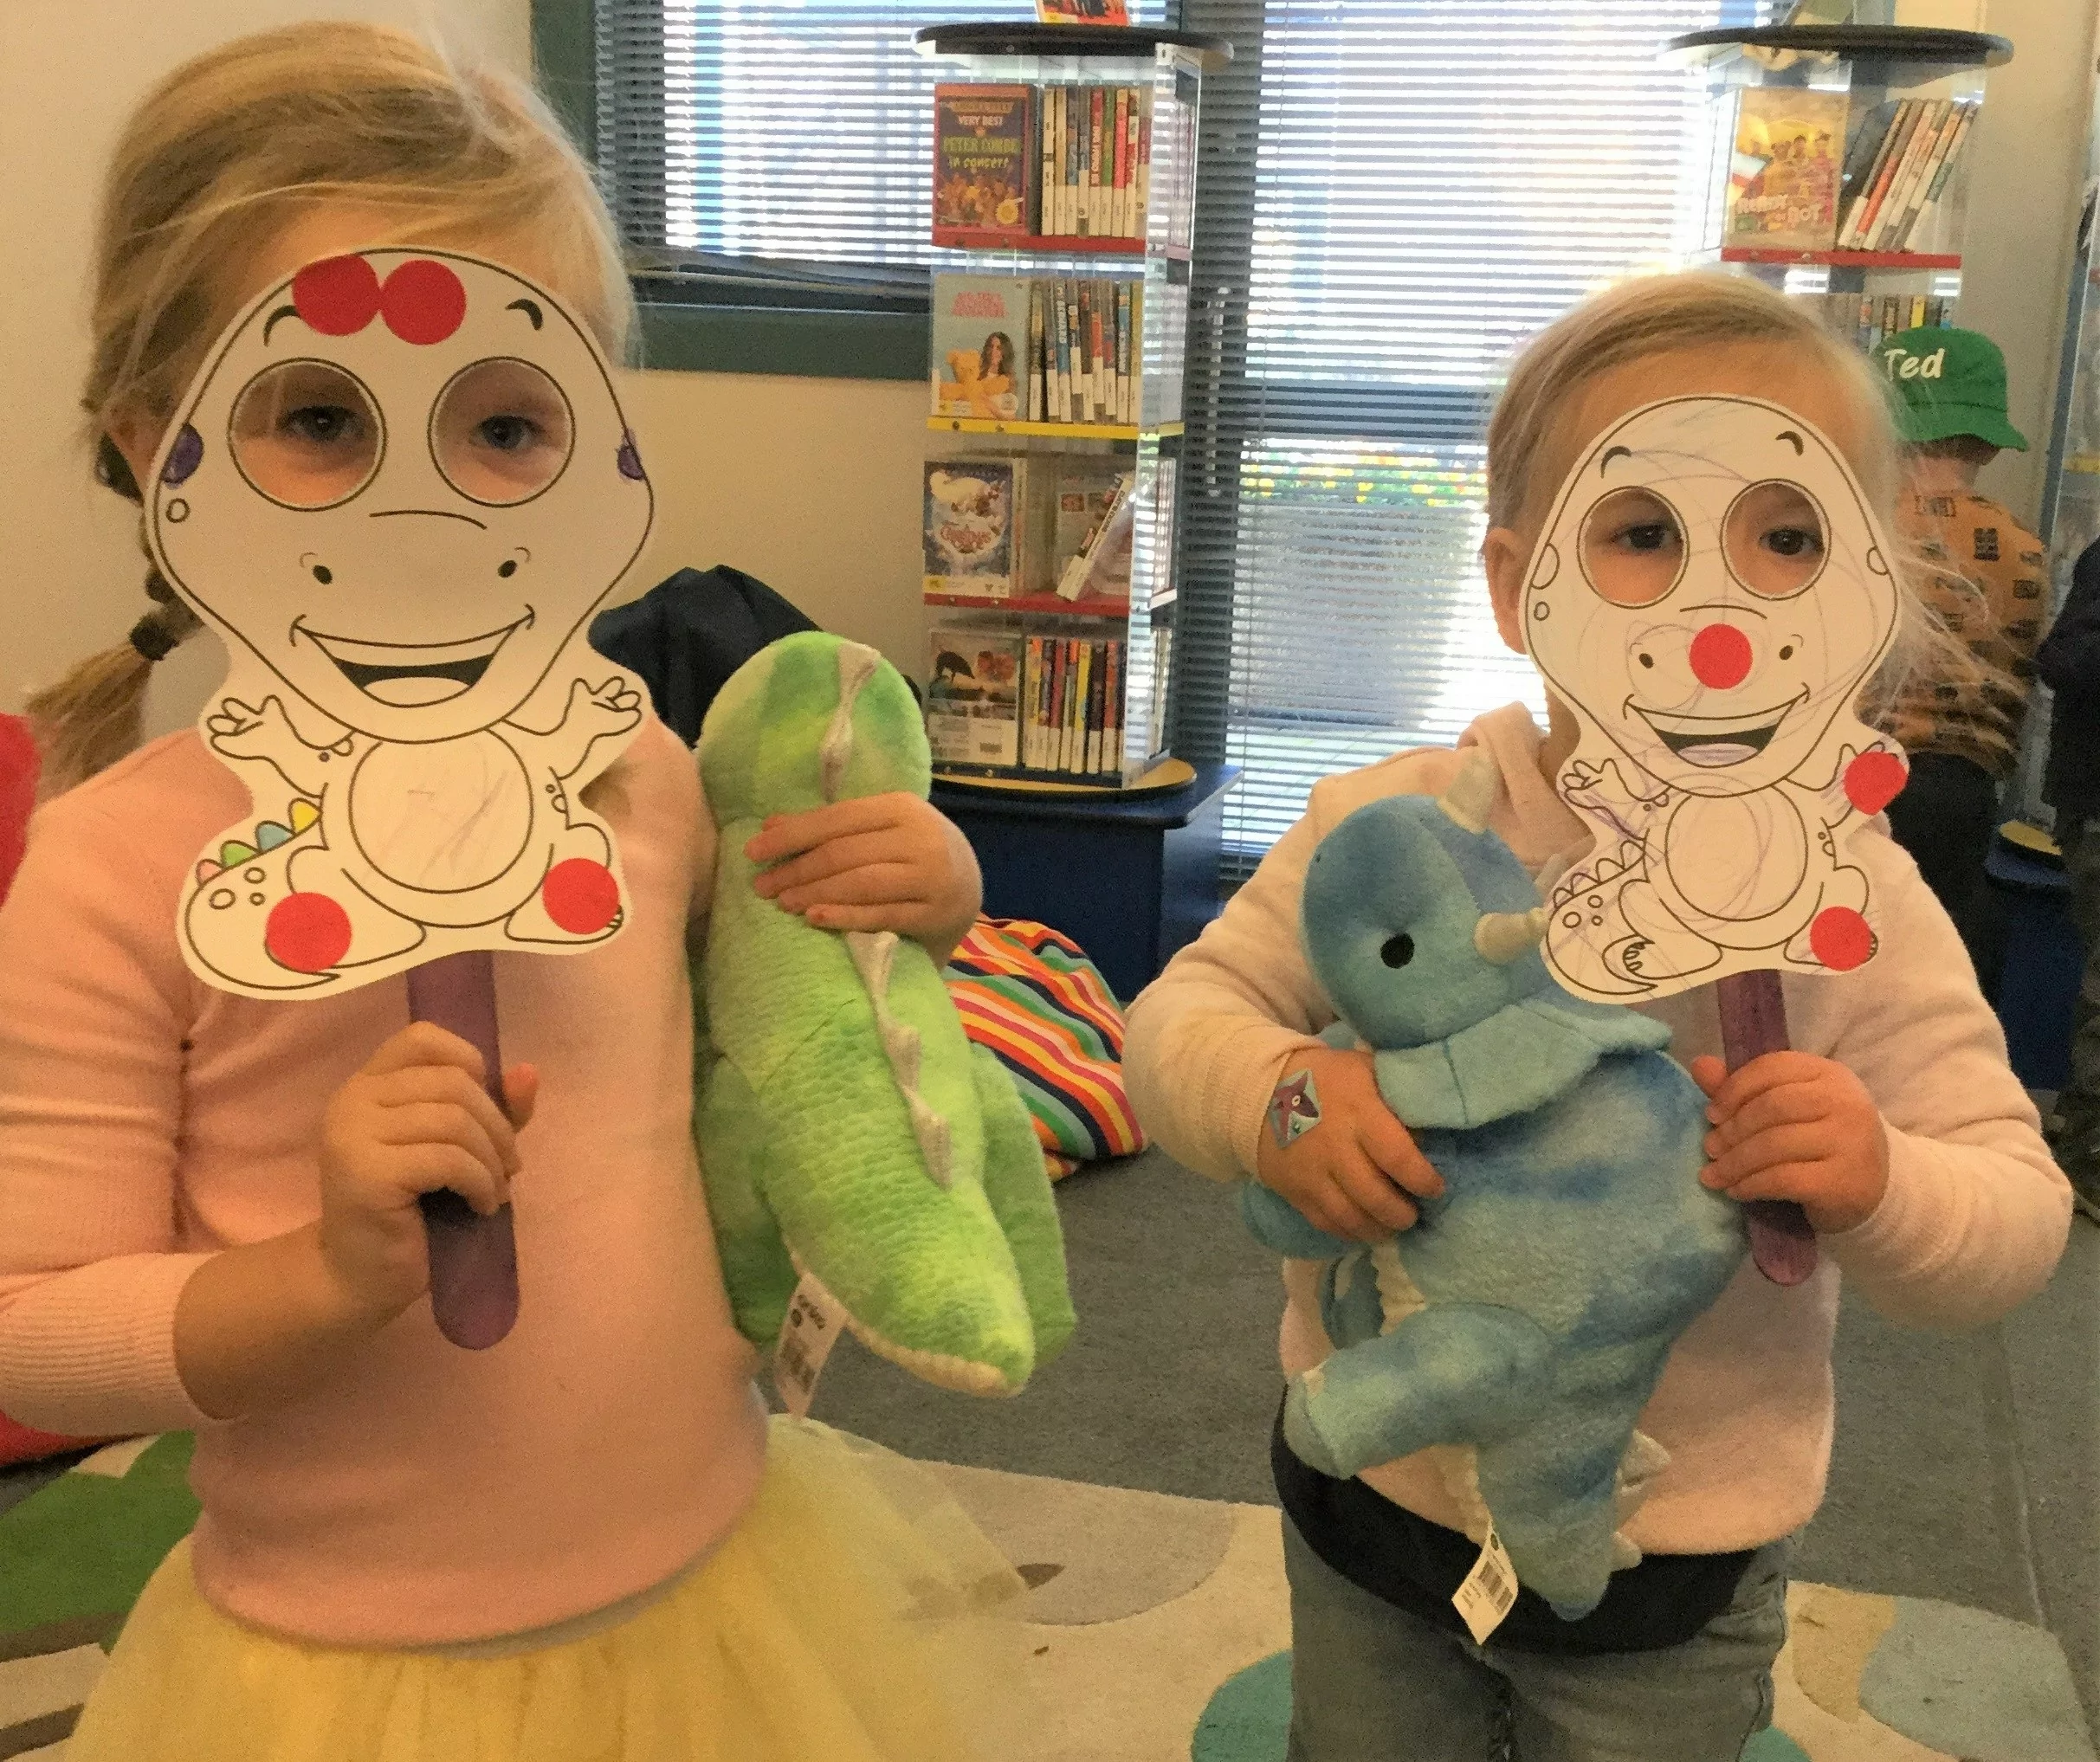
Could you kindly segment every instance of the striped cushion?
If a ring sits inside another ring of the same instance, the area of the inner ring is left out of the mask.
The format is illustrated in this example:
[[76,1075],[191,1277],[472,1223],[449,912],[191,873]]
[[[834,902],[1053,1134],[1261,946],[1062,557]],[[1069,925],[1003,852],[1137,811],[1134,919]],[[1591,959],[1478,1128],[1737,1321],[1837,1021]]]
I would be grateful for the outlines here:
[[1124,1026],[1121,1010],[1099,971],[1072,941],[1037,922],[979,918],[952,956],[946,978],[968,1035],[993,1052],[1011,1072],[1031,1115],[1054,1178],[1082,1161],[1134,1153],[1146,1145],[1125,1092],[1120,1066]]

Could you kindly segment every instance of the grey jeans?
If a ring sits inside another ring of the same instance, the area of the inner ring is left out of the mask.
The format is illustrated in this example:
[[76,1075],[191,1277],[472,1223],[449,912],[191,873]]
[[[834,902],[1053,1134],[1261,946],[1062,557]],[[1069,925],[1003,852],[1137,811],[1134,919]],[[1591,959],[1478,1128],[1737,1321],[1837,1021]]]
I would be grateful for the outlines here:
[[1370,1595],[1315,1556],[1285,1515],[1283,1532],[1293,1614],[1292,1714],[1288,1762],[1737,1762],[1749,1739],[1772,1722],[1772,1665],[1786,1638],[1787,1542],[1771,1544],[1751,1558],[1732,1604],[1690,1642],[1664,1650],[1564,1657],[1476,1646]]

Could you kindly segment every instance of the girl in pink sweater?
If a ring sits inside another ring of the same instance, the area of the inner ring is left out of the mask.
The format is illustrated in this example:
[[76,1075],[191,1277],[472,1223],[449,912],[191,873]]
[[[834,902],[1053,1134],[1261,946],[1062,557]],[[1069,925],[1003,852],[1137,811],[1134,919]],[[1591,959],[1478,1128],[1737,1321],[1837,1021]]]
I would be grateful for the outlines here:
[[[692,1035],[685,952],[708,900],[715,852],[691,756],[653,720],[585,796],[623,853],[630,915],[619,937],[564,959],[498,955],[507,1113],[482,1093],[479,1054],[409,1014],[399,978],[312,1001],[259,1002],[202,986],[178,950],[175,908],[196,850],[247,810],[243,785],[188,732],[107,763],[133,739],[144,674],[195,623],[156,578],[132,641],[38,700],[54,785],[0,920],[0,1408],[32,1424],[86,1436],[194,1428],[200,1522],[148,1585],[71,1742],[73,1762],[565,1762],[585,1756],[637,1762],[918,1762],[973,1755],[1020,1582],[954,1508],[899,1460],[806,1423],[768,1419],[725,1298],[690,1138]],[[101,216],[87,404],[105,481],[132,498],[209,341],[253,294],[309,261],[382,244],[448,246],[507,265],[564,296],[618,359],[631,311],[617,248],[587,172],[535,101],[496,79],[457,74],[410,37],[354,25],[305,25],[233,43],[183,68],[149,97],[120,142]],[[977,909],[976,866],[955,829],[919,799],[889,796],[782,820],[753,844],[768,893],[825,926],[895,930],[944,954]],[[527,1294],[511,1335],[478,1353],[448,1345],[433,1323],[419,1194],[448,1186],[488,1212],[508,1200]]]
[[[1528,1591],[1484,1645],[1473,1643],[1451,1600],[1478,1558],[1488,1525],[1468,1451],[1440,1446],[1337,1480],[1298,1459],[1278,1429],[1272,1443],[1294,1607],[1292,1760],[1732,1762],[1772,1714],[1771,1666],[1785,1636],[1786,1541],[1818,1508],[1834,1420],[1830,1352],[1841,1275],[1894,1320],[1959,1328],[1996,1319],[2045,1284],[2065,1242],[2071,1202],[1951,924],[1902,850],[1875,831],[1847,850],[1869,875],[1886,951],[1854,974],[1783,979],[1793,1048],[1725,1071],[1711,986],[1639,1006],[1670,1026],[1674,1052],[1713,1099],[1705,1181],[1738,1198],[1795,1201],[1820,1235],[1822,1266],[1804,1285],[1782,1289],[1749,1266],[1677,1342],[1638,1428],[1669,1454],[1621,1531],[1642,1553],[1589,1617],[1565,1623]],[[1424,748],[1328,780],[1221,915],[1134,1004],[1125,1063],[1134,1103],[1153,1139],[1189,1165],[1223,1179],[1258,1178],[1329,1233],[1377,1242],[1409,1228],[1443,1182],[1380,1096],[1369,1053],[1333,1049],[1316,1037],[1337,1018],[1299,944],[1299,902],[1314,848],[1351,812],[1388,795],[1442,793],[1459,771],[1458,753]],[[1835,442],[1884,507],[1897,481],[1887,413],[1868,369],[1797,307],[1748,280],[1698,276],[1644,279],[1599,296],[1542,332],[1515,366],[1489,429],[1486,569],[1500,634],[1521,653],[1526,565],[1567,470],[1617,419],[1659,399],[1712,395],[1764,398],[1801,414]],[[1592,836],[1553,787],[1577,741],[1573,712],[1551,696],[1545,731],[1517,704],[1481,715],[1458,745],[1486,754],[1498,777],[1491,828],[1533,869],[1587,850]],[[1328,1354],[1315,1262],[1287,1262],[1281,1352],[1288,1376],[1312,1374]],[[1598,540],[1666,588],[1689,544],[1660,504]],[[1774,549],[1791,553],[1802,532],[1774,527]],[[1290,1108],[1315,1095],[1316,1124]]]

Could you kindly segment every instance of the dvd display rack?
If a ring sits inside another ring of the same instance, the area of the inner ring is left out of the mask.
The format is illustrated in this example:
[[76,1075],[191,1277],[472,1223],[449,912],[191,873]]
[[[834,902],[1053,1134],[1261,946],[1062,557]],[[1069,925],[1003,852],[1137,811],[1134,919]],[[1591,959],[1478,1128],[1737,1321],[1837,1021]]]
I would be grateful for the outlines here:
[[1704,89],[1703,133],[1709,150],[1685,259],[1760,277],[1793,296],[1812,300],[1829,328],[1866,350],[1894,331],[1955,322],[1974,130],[1988,69],[2011,57],[2006,39],[1978,32],[1922,27],[1827,25],[1697,31],[1665,44],[1664,55],[1691,68]]
[[1181,412],[1201,75],[1231,49],[1218,37],[1136,27],[957,24],[918,32],[920,52],[940,59],[933,152],[933,329],[921,516],[927,638],[927,717],[936,773],[953,780],[1106,792],[1167,778],[1166,712],[1173,662]]

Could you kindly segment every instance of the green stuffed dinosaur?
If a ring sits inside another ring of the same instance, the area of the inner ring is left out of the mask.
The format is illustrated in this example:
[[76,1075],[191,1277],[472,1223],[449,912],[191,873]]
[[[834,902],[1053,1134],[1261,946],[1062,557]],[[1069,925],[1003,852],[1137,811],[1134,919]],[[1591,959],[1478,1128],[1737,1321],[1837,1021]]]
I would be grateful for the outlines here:
[[761,1346],[777,1339],[798,1278],[810,1277],[846,1312],[851,1331],[872,1350],[931,1383],[977,1394],[1011,1394],[1065,1345],[1073,1326],[1059,1223],[1044,1161],[1028,1113],[1004,1068],[966,1038],[940,972],[922,947],[889,933],[826,933],[757,894],[746,845],[767,817],[880,792],[930,790],[930,757],[916,703],[901,676],[873,649],[817,632],[777,641],[732,675],[707,715],[696,751],[705,791],[720,832],[710,933],[695,971],[698,1033],[696,1136],[720,1257],[739,1330]]

